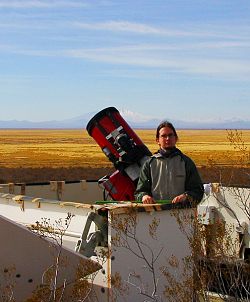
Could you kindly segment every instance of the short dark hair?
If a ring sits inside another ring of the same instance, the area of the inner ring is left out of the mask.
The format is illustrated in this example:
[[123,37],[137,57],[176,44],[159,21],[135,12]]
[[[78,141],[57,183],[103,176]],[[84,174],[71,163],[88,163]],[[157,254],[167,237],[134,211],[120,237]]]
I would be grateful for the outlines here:
[[159,139],[159,135],[160,129],[165,128],[163,127],[167,127],[171,129],[173,129],[171,130],[175,133],[174,134],[178,140],[178,136],[175,128],[171,122],[167,121],[162,121],[164,122],[161,122],[157,128],[156,133],[156,138]]

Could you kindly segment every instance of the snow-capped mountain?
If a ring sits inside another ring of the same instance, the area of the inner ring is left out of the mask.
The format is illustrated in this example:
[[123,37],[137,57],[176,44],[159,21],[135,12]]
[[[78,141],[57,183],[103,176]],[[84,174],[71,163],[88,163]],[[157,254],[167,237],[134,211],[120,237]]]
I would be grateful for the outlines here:
[[120,109],[119,112],[123,118],[127,121],[134,122],[138,122],[143,123],[147,122],[153,118],[149,116],[148,116],[125,109]]
[[[76,117],[62,120],[55,120],[39,122],[35,122],[24,120],[18,120],[0,121],[0,128],[18,128],[16,129],[30,128],[80,128],[84,129],[91,118],[95,116],[99,112],[98,111],[94,112],[90,112]],[[233,118],[229,120],[202,120],[198,121],[188,120],[174,120],[170,118],[169,120],[172,122],[177,129],[250,129],[250,120],[242,120]],[[140,128],[144,129],[151,128],[155,129],[158,125],[163,119],[155,118],[138,113],[125,109],[118,110],[121,115],[128,124],[133,128]]]

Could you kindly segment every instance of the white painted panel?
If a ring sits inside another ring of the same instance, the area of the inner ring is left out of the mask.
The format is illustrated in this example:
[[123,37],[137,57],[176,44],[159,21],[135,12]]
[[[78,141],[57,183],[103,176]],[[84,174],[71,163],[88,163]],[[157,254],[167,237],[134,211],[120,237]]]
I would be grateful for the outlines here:
[[[42,277],[44,273],[50,266],[54,264],[59,252],[61,253],[60,259],[63,260],[65,265],[60,265],[60,268],[58,272],[57,284],[58,286],[62,285],[65,280],[69,283],[74,282],[76,279],[77,268],[81,261],[84,263],[83,268],[88,266],[87,263],[91,263],[92,272],[101,269],[99,265],[91,260],[66,248],[54,244],[49,240],[42,238],[28,230],[28,229],[9,220],[4,217],[0,216],[0,240],[1,244],[0,253],[0,283],[2,287],[10,285],[13,286],[14,301],[21,302],[28,298],[38,285],[42,283]],[[7,274],[11,277],[6,281]]]

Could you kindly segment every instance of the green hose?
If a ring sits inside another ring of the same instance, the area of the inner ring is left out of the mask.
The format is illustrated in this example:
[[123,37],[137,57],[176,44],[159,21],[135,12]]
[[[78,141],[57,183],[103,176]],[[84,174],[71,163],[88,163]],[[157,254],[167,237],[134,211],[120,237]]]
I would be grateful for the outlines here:
[[[107,204],[119,204],[119,203],[123,204],[123,202],[116,201],[112,201],[108,200],[110,201],[96,201],[95,204],[100,204],[98,205]],[[155,203],[158,204],[170,204],[173,202],[170,200],[159,200]],[[142,204],[142,201],[132,201],[130,202],[135,203]]]

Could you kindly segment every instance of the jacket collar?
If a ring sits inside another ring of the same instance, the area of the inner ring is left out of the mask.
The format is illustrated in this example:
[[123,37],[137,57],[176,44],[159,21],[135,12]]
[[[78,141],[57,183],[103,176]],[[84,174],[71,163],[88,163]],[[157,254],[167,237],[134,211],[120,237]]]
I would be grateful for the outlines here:
[[165,149],[159,149],[156,153],[156,154],[152,156],[157,157],[171,158],[178,155],[181,155],[182,153],[178,148],[174,147],[173,148]]

